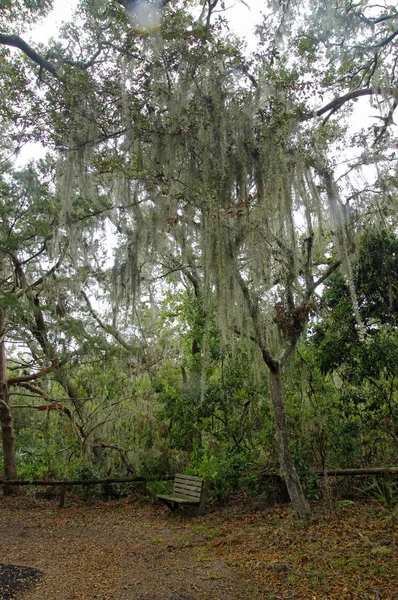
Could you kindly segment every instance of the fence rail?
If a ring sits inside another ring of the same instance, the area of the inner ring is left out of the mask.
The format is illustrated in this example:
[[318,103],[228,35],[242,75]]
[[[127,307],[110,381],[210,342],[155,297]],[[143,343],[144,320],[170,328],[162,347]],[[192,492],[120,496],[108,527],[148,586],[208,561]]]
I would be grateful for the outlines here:
[[109,489],[112,484],[127,483],[141,483],[143,488],[143,493],[146,493],[146,484],[150,482],[159,481],[166,481],[171,480],[175,477],[168,475],[159,477],[141,477],[119,478],[111,478],[87,480],[61,480],[57,481],[51,480],[8,480],[0,479],[0,486],[3,486],[4,494],[8,494],[11,493],[11,489],[16,486],[28,486],[33,487],[40,486],[51,487],[51,486],[60,488],[59,505],[58,503],[59,508],[63,508],[65,504],[66,489],[73,486],[103,485],[105,489]]
[[398,467],[376,467],[378,468],[354,469],[340,469],[321,471],[316,471],[310,472],[317,475],[322,476],[331,476],[329,477],[338,476],[344,476],[367,475],[374,475],[388,473],[392,475],[394,474],[398,474]]
[[51,480],[8,480],[0,479],[0,485],[9,486],[78,486],[76,485],[86,486],[100,484],[104,485],[118,483],[129,483],[140,482],[144,483],[148,482],[173,480],[175,477],[167,475],[168,476],[155,477],[151,478],[145,477],[123,478],[111,478],[87,480],[61,480],[57,481]]
[[[156,477],[141,477],[111,478],[84,480],[10,480],[0,479],[0,486],[4,486],[4,493],[16,486],[29,486],[34,487],[38,486],[55,487],[60,487],[60,495],[59,506],[63,508],[65,501],[66,488],[74,486],[82,486],[103,485],[105,488],[113,484],[132,483],[142,483],[144,493],[148,482],[165,481],[173,480],[175,476],[169,475],[163,475]],[[382,475],[384,480],[384,486],[386,498],[388,502],[391,500],[390,484],[394,475],[398,475],[398,467],[373,467],[375,468],[355,469],[333,469],[321,471],[311,471],[307,473],[322,477],[369,476]],[[262,473],[263,478],[277,478],[282,480],[281,476],[277,474],[266,474]]]
[[[116,478],[111,478],[84,480],[10,480],[0,479],[0,485],[7,486],[75,486],[79,485],[83,486],[87,486],[99,484],[105,485],[109,484],[128,483],[142,482],[142,483],[158,481],[167,481],[175,479],[173,475],[163,475],[156,477],[138,477]],[[377,468],[353,469],[334,469],[323,471],[311,471],[307,474],[332,477],[347,476],[385,475],[398,475],[398,467],[375,467]],[[264,473],[262,477],[278,477],[278,473]]]

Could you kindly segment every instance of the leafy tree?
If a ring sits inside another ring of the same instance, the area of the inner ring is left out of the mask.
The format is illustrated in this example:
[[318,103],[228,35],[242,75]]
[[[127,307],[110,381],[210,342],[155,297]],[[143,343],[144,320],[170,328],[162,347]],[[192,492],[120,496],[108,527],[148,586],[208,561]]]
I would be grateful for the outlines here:
[[[317,311],[315,290],[341,267],[346,276],[352,298],[355,294],[349,257],[365,213],[349,175],[365,161],[377,163],[379,178],[373,184],[387,203],[391,189],[395,159],[388,145],[395,100],[395,33],[385,30],[396,22],[396,10],[378,8],[367,3],[355,8],[342,3],[312,6],[311,19],[294,3],[261,26],[259,52],[248,60],[238,40],[224,32],[222,19],[212,21],[219,2],[206,2],[198,20],[178,1],[166,3],[161,27],[151,37],[132,26],[122,3],[112,2],[104,6],[82,2],[76,20],[65,27],[62,38],[52,43],[47,56],[33,53],[18,40],[14,44],[30,59],[33,72],[18,58],[7,55],[6,67],[11,89],[18,105],[7,118],[16,118],[15,136],[42,140],[61,149],[57,180],[65,222],[73,222],[77,206],[90,207],[90,215],[102,215],[117,228],[119,247],[116,255],[114,300],[138,296],[149,280],[178,270],[194,278],[207,316],[216,310],[222,343],[227,346],[236,335],[252,342],[269,373],[279,460],[297,517],[307,520],[309,511],[292,458],[286,420],[282,371],[295,349],[310,315]],[[346,139],[343,123],[337,122],[355,99],[366,95],[379,100],[383,125],[372,148],[364,134],[354,137],[360,157],[341,175],[336,158]],[[33,83],[32,74],[37,71],[45,86],[40,94]],[[323,104],[324,90],[339,94]],[[330,261],[332,243],[337,246],[336,259]],[[388,46],[394,59],[382,58]],[[283,35],[289,55],[278,41]],[[10,46],[9,33],[0,42]],[[314,96],[323,106],[314,109]],[[21,91],[25,81],[29,94]],[[77,233],[72,240],[79,246]]]
[[378,456],[385,461],[389,454],[386,450],[388,436],[395,446],[397,442],[396,366],[397,333],[396,328],[396,289],[398,240],[394,232],[386,230],[370,230],[362,236],[353,275],[360,319],[359,324],[353,310],[351,297],[346,283],[341,276],[336,276],[327,283],[324,297],[326,305],[320,322],[314,326],[313,343],[317,358],[324,373],[337,373],[339,380],[339,392],[346,414],[351,410],[364,429],[374,428],[379,444],[374,445],[362,458],[363,462],[377,461]]
[[[4,162],[0,186],[1,202],[0,217],[0,254],[1,276],[0,320],[1,340],[0,344],[1,366],[1,418],[5,478],[16,479],[16,469],[14,436],[10,400],[10,386],[19,385],[40,391],[32,382],[57,367],[57,360],[42,360],[33,349],[31,341],[39,339],[43,335],[40,302],[40,293],[48,291],[48,284],[60,263],[62,258],[51,267],[43,268],[41,262],[52,237],[51,228],[55,218],[55,209],[49,189],[49,182],[32,166],[18,172],[12,172]],[[10,377],[7,367],[6,338],[10,342],[16,344],[21,358],[15,360],[13,369],[20,372]]]

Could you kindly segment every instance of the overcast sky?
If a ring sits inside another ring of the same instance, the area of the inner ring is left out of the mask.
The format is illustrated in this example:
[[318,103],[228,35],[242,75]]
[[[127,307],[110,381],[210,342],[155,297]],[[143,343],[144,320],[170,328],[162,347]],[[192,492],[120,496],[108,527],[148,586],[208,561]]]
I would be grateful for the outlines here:
[[[262,21],[261,12],[264,8],[264,2],[257,0],[245,0],[245,4],[239,0],[226,0],[226,10],[224,14],[229,20],[231,24],[231,28],[242,38],[247,41],[250,51],[254,49],[256,43],[254,34],[253,33],[255,25]],[[31,33],[31,37],[38,41],[45,42],[50,37],[56,35],[58,29],[62,22],[70,19],[78,0],[55,0],[54,5],[54,9],[47,19],[35,27]]]

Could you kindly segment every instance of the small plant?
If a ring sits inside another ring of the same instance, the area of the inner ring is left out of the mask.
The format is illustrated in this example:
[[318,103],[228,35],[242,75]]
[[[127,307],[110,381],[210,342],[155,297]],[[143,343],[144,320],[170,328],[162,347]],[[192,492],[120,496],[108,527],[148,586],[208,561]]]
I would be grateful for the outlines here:
[[173,482],[157,480],[155,481],[147,482],[146,487],[146,498],[150,500],[155,500],[158,495],[163,494],[163,495],[171,493],[172,483]]
[[398,502],[398,491],[396,485],[392,484],[388,479],[380,480],[382,479],[378,479],[368,487],[367,491],[369,491],[371,495],[375,497],[378,502],[387,508],[390,507]]
[[371,554],[381,557],[385,557],[391,555],[394,551],[394,549],[390,547],[386,546],[374,546],[371,550]]
[[207,527],[204,525],[196,525],[192,527],[192,532],[195,533],[201,533],[205,531],[206,531]]
[[348,499],[344,499],[336,502],[336,507],[339,511],[339,509],[343,509],[349,506],[354,504],[354,501]]

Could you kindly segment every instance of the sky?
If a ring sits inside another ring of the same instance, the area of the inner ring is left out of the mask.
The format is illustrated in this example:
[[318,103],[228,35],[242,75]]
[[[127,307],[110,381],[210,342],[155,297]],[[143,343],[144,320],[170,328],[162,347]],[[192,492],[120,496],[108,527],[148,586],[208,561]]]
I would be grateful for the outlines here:
[[[240,0],[228,0],[225,2],[226,10],[224,14],[229,20],[232,28],[239,36],[247,41],[250,50],[254,49],[256,43],[256,39],[253,32],[256,24],[262,22],[261,13],[264,8],[264,3],[258,0],[245,0],[245,3]],[[74,9],[77,4],[77,0],[55,0],[53,12],[41,23],[35,26],[29,36],[38,41],[44,42],[52,36],[55,36],[60,25],[71,18]]]

